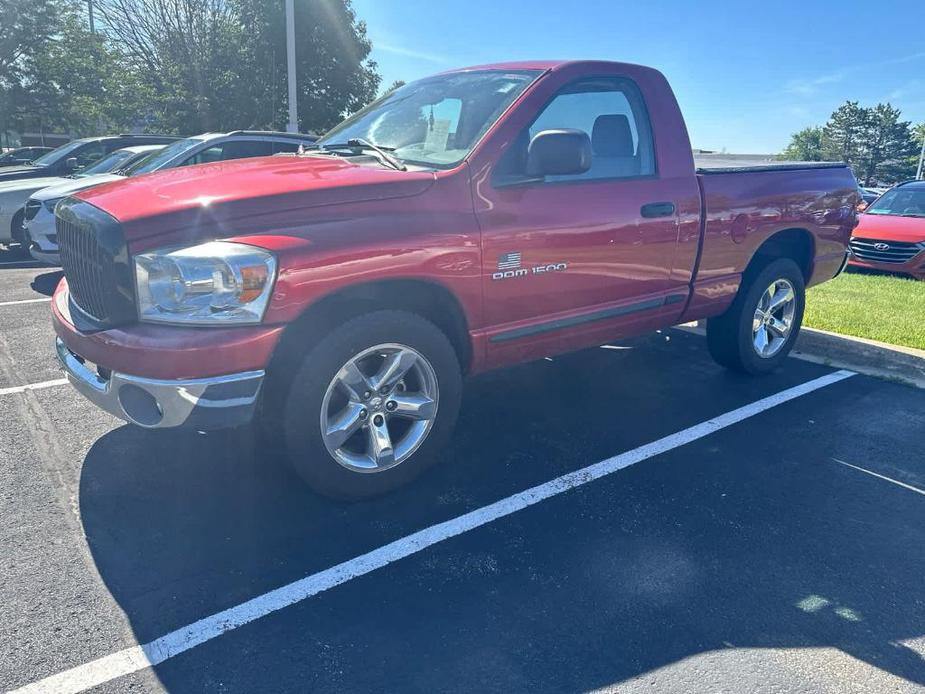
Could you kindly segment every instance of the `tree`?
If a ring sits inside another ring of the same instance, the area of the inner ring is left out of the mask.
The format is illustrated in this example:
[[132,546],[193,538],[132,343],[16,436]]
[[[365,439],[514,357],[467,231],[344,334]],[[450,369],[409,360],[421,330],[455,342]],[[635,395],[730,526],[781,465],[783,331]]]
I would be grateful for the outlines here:
[[[350,0],[295,0],[295,22],[298,111],[301,131],[323,132],[375,98],[381,80],[375,63],[368,59],[371,47],[364,22],[357,19]],[[255,78],[244,85],[252,113],[248,115],[252,121],[266,127],[282,127],[286,122],[286,58],[284,3],[261,0],[232,0],[247,31],[243,37],[248,60],[253,66]]]
[[[155,121],[161,129],[185,134],[227,128],[242,81],[253,77],[242,63],[242,45],[244,29],[230,5],[224,0],[96,0],[100,27],[141,76],[151,95]],[[236,123],[231,127],[247,127],[250,123]]]
[[824,160],[844,161],[849,164],[865,186],[877,181],[892,182],[914,175],[918,146],[910,122],[900,120],[901,112],[888,103],[870,107],[861,107],[858,102],[848,101],[832,113],[825,126],[806,128],[792,135],[790,143],[780,157],[784,159]]
[[102,36],[89,33],[77,2],[56,2],[55,6],[54,33],[39,43],[33,43],[27,52],[21,52],[15,66],[15,80],[10,80],[11,71],[5,76],[10,85],[3,102],[4,126],[21,130],[36,129],[42,132],[53,130],[82,135],[122,129],[133,125],[144,110],[146,99],[136,76]]
[[823,152],[823,128],[818,126],[804,128],[791,136],[791,141],[780,157],[787,160],[808,161],[820,161],[824,159]]
[[866,126],[862,147],[854,164],[856,173],[865,185],[870,185],[875,179],[896,180],[910,177],[915,171],[911,166],[911,159],[917,150],[910,121],[900,121],[901,112],[889,104],[880,104],[867,110]]
[[858,102],[848,101],[833,112],[823,129],[823,150],[825,157],[854,164],[857,160],[859,152],[862,146],[870,115],[868,110],[859,106]]
[[403,80],[396,80],[383,91],[382,96],[385,96],[400,88],[407,83]]
[[23,96],[22,80],[37,52],[44,48],[60,28],[60,16],[67,10],[68,0],[3,0],[0,4],[0,133],[12,128]]

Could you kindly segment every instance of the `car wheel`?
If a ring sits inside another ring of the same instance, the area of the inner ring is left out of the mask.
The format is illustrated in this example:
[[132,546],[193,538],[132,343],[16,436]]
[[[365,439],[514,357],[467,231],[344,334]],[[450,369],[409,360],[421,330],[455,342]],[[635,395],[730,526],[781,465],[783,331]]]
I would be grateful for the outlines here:
[[791,350],[801,326],[805,305],[805,287],[802,272],[792,259],[780,258],[770,262],[745,285],[741,287],[731,307],[723,315],[707,320],[707,340],[710,353],[717,362],[729,368],[752,374],[767,373],[779,367]]
[[10,231],[12,240],[20,245],[24,251],[28,252],[28,246],[25,240],[26,236],[25,228],[23,228],[24,214],[22,210],[18,210],[13,216],[11,223],[11,227]]
[[433,464],[450,435],[457,417],[461,395],[461,374],[456,352],[444,333],[426,319],[406,311],[377,311],[348,321],[321,340],[304,358],[294,378],[285,401],[283,427],[288,458],[295,469],[314,490],[335,498],[358,499],[382,494],[409,482]]

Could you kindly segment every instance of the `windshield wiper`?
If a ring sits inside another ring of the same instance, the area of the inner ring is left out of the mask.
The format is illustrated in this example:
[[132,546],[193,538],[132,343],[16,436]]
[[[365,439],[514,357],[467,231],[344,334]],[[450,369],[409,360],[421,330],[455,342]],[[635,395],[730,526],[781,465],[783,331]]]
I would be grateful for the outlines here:
[[407,167],[398,159],[390,154],[395,148],[380,146],[374,144],[362,138],[352,138],[343,143],[326,144],[316,145],[317,149],[321,151],[340,149],[361,149],[370,150],[377,154],[380,161],[393,168],[400,171],[407,171]]

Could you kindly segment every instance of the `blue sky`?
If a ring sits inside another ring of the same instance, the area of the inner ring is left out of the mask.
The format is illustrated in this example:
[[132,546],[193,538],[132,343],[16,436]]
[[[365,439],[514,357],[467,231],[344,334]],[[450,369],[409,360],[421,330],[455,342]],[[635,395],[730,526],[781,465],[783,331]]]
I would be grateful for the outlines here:
[[686,118],[694,147],[744,153],[776,152],[786,146],[790,133],[812,124],[822,124],[836,107],[849,98],[870,106],[886,100],[902,110],[904,118],[917,123],[925,119],[925,0],[872,2],[839,1],[770,2],[668,1],[546,1],[516,2],[509,0],[353,0],[358,16],[366,21],[385,86],[398,78],[407,81],[453,67],[518,59],[594,58],[640,63],[659,68],[672,84]]

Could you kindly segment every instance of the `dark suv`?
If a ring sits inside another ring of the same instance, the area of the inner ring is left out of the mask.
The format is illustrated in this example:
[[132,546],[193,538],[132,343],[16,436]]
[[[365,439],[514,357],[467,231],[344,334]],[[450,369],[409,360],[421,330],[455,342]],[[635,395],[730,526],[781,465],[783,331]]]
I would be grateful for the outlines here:
[[39,157],[30,163],[22,166],[7,166],[0,169],[0,182],[31,178],[61,176],[68,175],[76,172],[115,150],[134,145],[161,144],[168,144],[178,139],[174,137],[142,134],[137,135],[123,134],[121,135],[78,139],[67,143]]
[[20,147],[0,154],[0,167],[15,166],[19,166],[30,163],[40,156],[48,152],[53,151],[51,147],[34,146],[36,147]]

